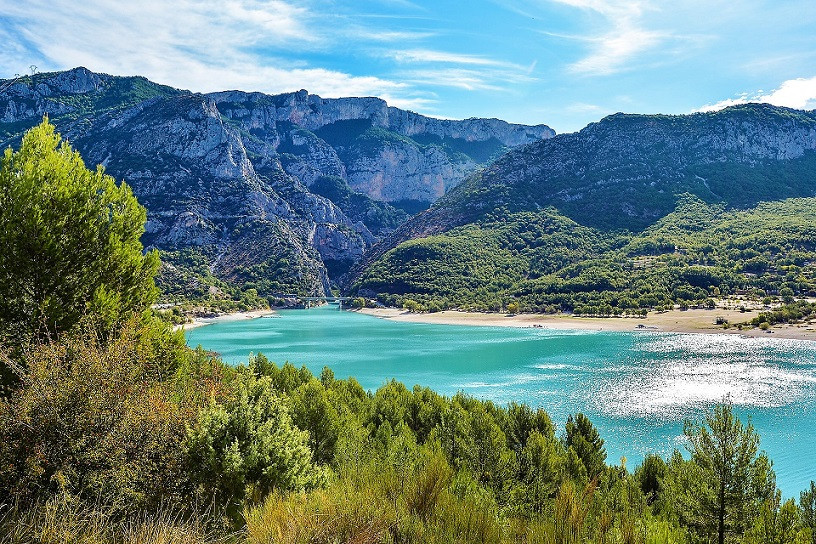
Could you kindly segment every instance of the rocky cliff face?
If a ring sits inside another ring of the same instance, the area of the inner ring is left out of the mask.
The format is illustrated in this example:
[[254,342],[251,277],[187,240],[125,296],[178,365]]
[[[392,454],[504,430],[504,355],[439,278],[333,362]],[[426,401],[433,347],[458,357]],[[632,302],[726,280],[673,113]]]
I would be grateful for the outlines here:
[[389,202],[418,201],[430,204],[480,166],[509,148],[554,136],[554,131],[543,125],[533,126],[515,125],[494,119],[470,119],[462,121],[438,120],[387,106],[386,102],[377,98],[322,99],[305,91],[276,96],[230,91],[211,95],[224,115],[261,140],[266,148],[260,151],[279,150],[284,169],[309,187],[319,176],[338,176],[346,179],[352,188],[377,200]]
[[394,229],[408,215],[380,201],[434,201],[470,173],[507,148],[553,134],[549,128],[512,125],[496,120],[439,121],[389,107],[377,98],[323,99],[303,91],[275,96],[234,91],[202,95],[158,85],[141,78],[113,77],[79,68],[65,72],[42,74],[0,83],[0,144],[15,145],[25,130],[48,115],[89,164],[103,164],[111,175],[127,181],[149,212],[145,243],[163,249],[170,276],[188,278],[193,292],[204,293],[213,281],[257,290],[263,297],[287,291],[317,295],[326,293],[332,280],[346,271],[381,236]]

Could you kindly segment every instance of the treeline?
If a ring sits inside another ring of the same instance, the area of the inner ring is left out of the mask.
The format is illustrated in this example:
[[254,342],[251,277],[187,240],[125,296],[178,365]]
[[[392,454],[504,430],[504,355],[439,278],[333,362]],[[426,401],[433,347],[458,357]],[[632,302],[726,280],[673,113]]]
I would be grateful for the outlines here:
[[798,301],[782,305],[779,309],[768,312],[762,312],[756,317],[752,319],[751,323],[755,326],[761,326],[765,323],[771,325],[783,323],[795,323],[807,319],[811,319],[816,313],[816,303],[812,303],[805,301]]
[[715,299],[734,297],[765,302],[793,303],[796,298],[816,296],[816,230],[816,199],[796,199],[762,204],[748,211],[727,210],[687,195],[679,201],[676,210],[643,232],[601,231],[580,225],[552,210],[489,215],[479,223],[460,227],[445,233],[402,243],[370,266],[352,288],[354,292],[377,297],[386,304],[430,311],[452,308],[480,311],[503,311],[513,302],[526,312],[571,312],[587,315],[634,315],[676,307],[713,307]]

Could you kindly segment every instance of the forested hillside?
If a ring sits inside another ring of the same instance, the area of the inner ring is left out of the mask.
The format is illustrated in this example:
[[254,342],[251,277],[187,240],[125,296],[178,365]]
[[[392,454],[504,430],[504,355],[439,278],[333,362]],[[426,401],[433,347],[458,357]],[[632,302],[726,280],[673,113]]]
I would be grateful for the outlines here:
[[497,310],[516,300],[527,311],[571,311],[594,314],[631,313],[678,304],[705,304],[708,298],[751,291],[759,296],[803,297],[816,295],[813,223],[816,203],[816,116],[811,112],[799,112],[760,104],[689,116],[612,116],[575,134],[563,135],[515,150],[459,186],[429,210],[417,216],[374,249],[352,277],[352,290],[398,305],[410,299],[428,308],[458,307]]

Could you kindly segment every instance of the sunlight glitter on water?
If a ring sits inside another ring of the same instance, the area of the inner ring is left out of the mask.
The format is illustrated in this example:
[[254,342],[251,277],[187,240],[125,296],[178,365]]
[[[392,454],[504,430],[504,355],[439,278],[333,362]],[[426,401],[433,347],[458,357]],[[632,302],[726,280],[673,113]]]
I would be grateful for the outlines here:
[[790,357],[790,349],[798,346],[789,342],[766,339],[755,340],[736,336],[694,335],[674,335],[651,339],[636,347],[644,354],[653,354],[658,356],[644,358],[634,364],[617,368],[601,378],[599,388],[604,392],[603,401],[595,404],[599,411],[619,417],[653,415],[673,419],[682,414],[728,399],[736,405],[769,408],[776,408],[813,396],[816,382],[816,370],[812,350],[802,350],[801,356],[811,357],[792,365],[787,360],[783,366],[776,359],[775,348],[787,351],[786,357]]

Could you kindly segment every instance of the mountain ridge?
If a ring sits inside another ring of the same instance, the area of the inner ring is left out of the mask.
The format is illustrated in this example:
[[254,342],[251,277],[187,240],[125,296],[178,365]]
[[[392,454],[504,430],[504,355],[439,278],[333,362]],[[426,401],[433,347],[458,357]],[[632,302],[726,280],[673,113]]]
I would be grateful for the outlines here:
[[[796,237],[767,228],[764,232],[797,258],[789,264],[783,252],[762,240],[751,241],[732,220],[723,228],[712,228],[711,255],[704,254],[705,244],[689,226],[672,243],[648,229],[677,210],[712,205],[729,211],[756,210],[759,224],[778,224],[773,208],[761,204],[775,201],[788,217],[790,210],[816,207],[816,113],[751,103],[711,113],[680,116],[615,114],[580,131],[517,147],[455,187],[426,211],[417,215],[375,245],[345,278],[352,291],[375,295],[396,304],[407,297],[441,306],[478,302],[475,307],[482,310],[487,299],[522,297],[528,308],[556,308],[570,312],[577,306],[645,309],[678,301],[676,286],[688,281],[686,267],[724,266],[716,275],[694,271],[710,283],[685,285],[698,297],[711,296],[720,284],[731,291],[749,288],[778,290],[788,281],[793,294],[810,293],[813,271],[810,233],[800,221],[785,225]],[[641,258],[650,263],[654,257],[674,270],[663,279],[649,274],[639,292],[627,294],[628,301],[622,307],[620,292],[629,290]],[[494,248],[495,259],[484,257],[485,266],[461,270],[449,264],[477,250],[467,238],[476,236]],[[755,253],[730,246],[727,232],[764,249]],[[801,284],[785,279],[789,265],[805,274]],[[675,254],[678,248],[693,247],[694,258]],[[447,277],[444,287],[420,276]],[[636,244],[642,252],[620,252],[628,244]],[[805,197],[805,204],[785,203],[789,199]]]
[[376,98],[323,99],[302,91],[277,95],[231,91],[201,94],[156,84],[142,77],[125,77],[97,74],[82,67],[62,72],[36,74],[0,83],[0,144],[7,146],[17,142],[24,132],[47,115],[90,164],[101,164],[118,179],[127,181],[149,212],[145,242],[164,251],[163,273],[172,278],[162,287],[171,292],[197,297],[224,290],[231,285],[269,297],[277,293],[325,294],[341,274],[381,237],[405,220],[409,215],[388,203],[425,207],[466,176],[515,143],[553,135],[547,126],[526,127],[493,120],[442,121],[399,110]]

